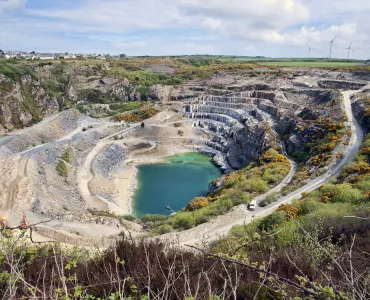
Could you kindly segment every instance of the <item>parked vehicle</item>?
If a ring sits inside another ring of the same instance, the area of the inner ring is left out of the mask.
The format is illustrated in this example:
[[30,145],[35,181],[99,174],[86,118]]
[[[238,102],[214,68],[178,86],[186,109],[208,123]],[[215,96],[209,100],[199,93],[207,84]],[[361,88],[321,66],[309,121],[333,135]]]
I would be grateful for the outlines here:
[[256,209],[257,205],[256,201],[251,201],[248,205],[248,210],[254,211]]

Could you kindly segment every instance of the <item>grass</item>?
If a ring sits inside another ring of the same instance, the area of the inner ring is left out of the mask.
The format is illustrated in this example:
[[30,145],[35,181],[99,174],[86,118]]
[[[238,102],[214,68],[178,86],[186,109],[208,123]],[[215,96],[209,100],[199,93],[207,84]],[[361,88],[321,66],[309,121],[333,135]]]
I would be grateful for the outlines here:
[[268,66],[290,67],[353,67],[362,66],[365,64],[362,62],[357,62],[359,61],[354,62],[350,61],[346,62],[347,61],[337,61],[333,60],[335,61],[277,61],[271,62],[273,61],[269,61],[263,62],[265,61],[258,62],[259,65]]

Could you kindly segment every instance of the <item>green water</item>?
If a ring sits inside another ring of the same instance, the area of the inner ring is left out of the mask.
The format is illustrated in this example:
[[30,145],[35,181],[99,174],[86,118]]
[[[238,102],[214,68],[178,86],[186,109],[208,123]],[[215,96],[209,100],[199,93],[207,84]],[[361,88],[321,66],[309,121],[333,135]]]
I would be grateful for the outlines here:
[[206,196],[209,183],[223,174],[220,171],[212,162],[210,157],[201,154],[193,153],[186,153],[167,158],[168,163],[145,165],[138,166],[138,187],[135,192],[133,201],[134,213],[137,217],[147,214],[170,214],[171,212],[164,207],[168,205],[174,210],[177,211],[185,207],[189,201],[198,196]]

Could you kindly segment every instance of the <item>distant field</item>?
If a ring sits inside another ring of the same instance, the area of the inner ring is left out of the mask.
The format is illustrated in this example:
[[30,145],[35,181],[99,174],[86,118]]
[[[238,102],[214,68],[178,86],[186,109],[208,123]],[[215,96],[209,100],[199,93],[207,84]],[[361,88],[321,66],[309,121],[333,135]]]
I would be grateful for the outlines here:
[[361,62],[354,62],[332,61],[281,61],[275,62],[268,61],[264,62],[258,62],[258,64],[270,66],[292,67],[343,67],[360,66],[365,64]]
[[270,66],[293,67],[342,67],[359,66],[364,65],[364,61],[356,60],[351,60],[335,59],[329,60],[324,58],[322,59],[307,59],[277,58],[273,59],[269,58],[264,59],[260,59],[252,57],[222,57],[216,59],[223,63],[240,63],[244,62],[257,64],[260,65]]

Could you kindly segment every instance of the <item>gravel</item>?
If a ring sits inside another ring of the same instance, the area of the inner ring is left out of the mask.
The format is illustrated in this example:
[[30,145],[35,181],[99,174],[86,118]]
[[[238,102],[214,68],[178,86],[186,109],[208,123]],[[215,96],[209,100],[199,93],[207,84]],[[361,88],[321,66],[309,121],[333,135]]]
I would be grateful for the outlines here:
[[54,141],[61,138],[76,129],[78,125],[78,120],[79,116],[75,111],[69,110],[61,113],[59,117],[50,123],[49,124],[38,127],[20,135],[14,135],[5,145],[8,150],[15,153],[23,152],[29,148],[33,147]]
[[113,175],[123,163],[125,156],[125,149],[118,145],[114,144],[105,147],[93,160],[91,166],[94,173],[100,174],[106,178],[111,179]]

